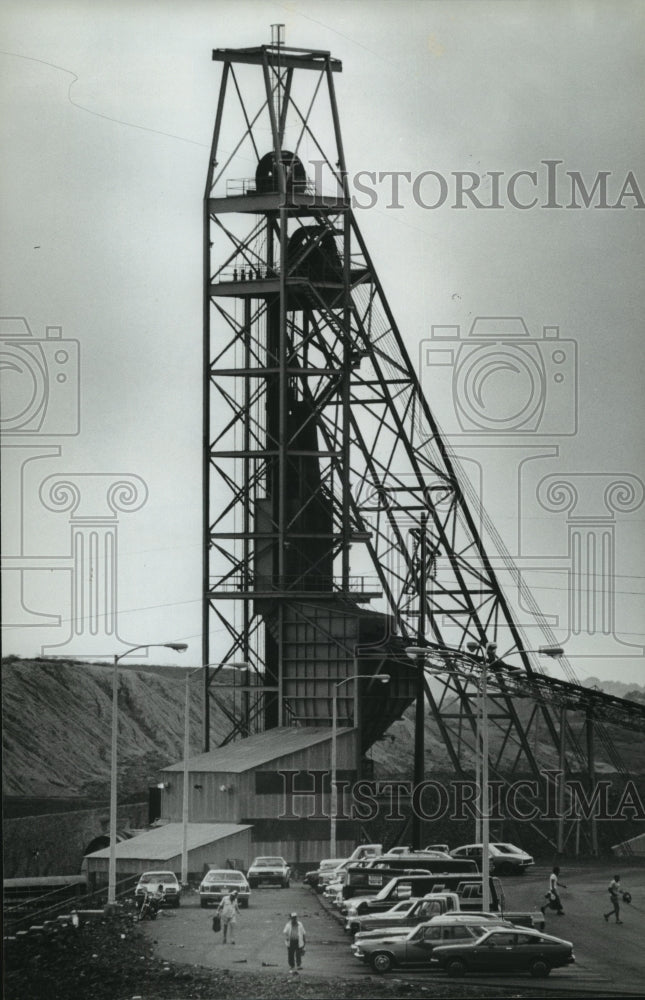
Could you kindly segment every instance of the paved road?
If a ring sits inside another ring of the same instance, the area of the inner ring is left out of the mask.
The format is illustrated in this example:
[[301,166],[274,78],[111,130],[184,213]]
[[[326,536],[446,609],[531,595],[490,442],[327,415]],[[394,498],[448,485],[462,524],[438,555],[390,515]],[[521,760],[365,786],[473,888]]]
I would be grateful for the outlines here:
[[[633,905],[622,907],[623,925],[605,924],[602,914],[611,908],[607,887],[615,871],[598,864],[576,867],[563,864],[560,878],[568,888],[560,891],[565,915],[559,918],[554,911],[547,911],[547,931],[572,941],[576,958],[575,977],[583,976],[590,982],[596,980],[610,984],[614,988],[643,994],[645,985],[645,953],[643,947],[645,931],[645,868],[619,866],[623,889],[629,889],[633,896]],[[549,869],[539,868],[522,877],[503,880],[505,891],[513,908],[531,908],[542,903],[548,884]]]
[[237,920],[235,945],[221,944],[221,934],[214,934],[211,925],[214,909],[200,909],[197,893],[191,894],[178,910],[163,910],[155,923],[143,923],[150,937],[157,941],[157,954],[165,959],[221,968],[254,972],[283,970],[288,974],[287,953],[282,933],[291,911],[297,912],[307,931],[307,947],[303,965],[307,973],[329,975],[355,974],[357,964],[348,951],[349,940],[335,918],[322,906],[318,896],[302,885],[293,883],[289,889],[263,887],[253,890],[250,907],[242,910]]
[[[160,958],[205,966],[253,972],[288,970],[282,930],[291,910],[297,911],[307,931],[308,943],[303,974],[346,977],[365,976],[371,973],[350,955],[348,938],[337,919],[307,887],[293,883],[289,890],[268,887],[254,890],[249,910],[242,910],[238,920],[235,945],[223,945],[210,927],[214,910],[201,910],[196,892],[187,897],[179,910],[164,911],[156,922],[143,925],[156,943]],[[596,867],[562,868],[562,879],[569,888],[561,892],[566,916],[547,913],[547,931],[573,941],[577,965],[554,972],[539,985],[542,994],[569,989],[594,993],[626,991],[642,995],[645,982],[645,951],[642,944],[645,927],[645,868],[621,869],[623,886],[632,892],[635,904],[623,908],[624,925],[606,924],[601,913],[609,908],[607,885],[612,872]],[[523,877],[503,879],[509,907],[533,909],[541,903],[548,880],[548,868],[540,868]],[[528,978],[499,978],[500,985],[529,987],[538,984]],[[397,973],[397,978],[418,980],[436,973]],[[498,980],[488,976],[480,981],[493,984]]]

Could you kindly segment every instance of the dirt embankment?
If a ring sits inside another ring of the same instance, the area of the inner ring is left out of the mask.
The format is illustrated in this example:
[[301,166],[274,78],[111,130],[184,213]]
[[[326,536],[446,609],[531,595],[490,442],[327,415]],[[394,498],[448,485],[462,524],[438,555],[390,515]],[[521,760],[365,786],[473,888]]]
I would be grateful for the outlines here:
[[[107,798],[109,791],[113,666],[68,661],[17,660],[3,663],[2,675],[3,751],[4,796],[91,800]],[[139,795],[155,782],[158,768],[181,759],[183,747],[185,684],[171,676],[126,668],[119,671],[119,789],[122,797]],[[201,718],[200,699],[194,691],[191,709],[191,746],[201,748]],[[214,707],[213,728],[225,732],[223,715]]]
[[[112,679],[112,665],[59,660],[22,660],[8,657],[2,665],[3,701],[4,796],[56,799],[106,800],[109,788]],[[121,664],[119,679],[119,795],[138,797],[156,780],[159,768],[182,758],[184,715],[183,669],[159,667],[130,668]],[[414,738],[414,706],[369,751],[377,777],[410,776]],[[425,746],[428,773],[451,773],[454,768],[435,721],[426,718]],[[645,739],[612,726],[611,736],[619,753],[634,774],[645,773]],[[545,768],[558,766],[558,753],[543,726],[533,748]],[[196,683],[191,706],[191,747],[201,748],[201,699]],[[230,731],[230,723],[214,701],[211,707],[211,724],[215,743]],[[518,715],[528,715],[532,706],[522,700],[517,707]],[[218,692],[218,701],[231,707],[230,691]],[[475,766],[465,747],[461,758],[467,770]],[[493,751],[503,737],[494,730],[490,735]],[[612,770],[599,759],[597,771]],[[577,721],[571,712],[571,724]]]

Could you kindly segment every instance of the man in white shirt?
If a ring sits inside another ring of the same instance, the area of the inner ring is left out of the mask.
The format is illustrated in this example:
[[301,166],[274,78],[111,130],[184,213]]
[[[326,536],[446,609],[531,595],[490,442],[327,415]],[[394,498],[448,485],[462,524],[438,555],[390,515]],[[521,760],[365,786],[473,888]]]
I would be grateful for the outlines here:
[[548,905],[556,911],[558,915],[564,915],[564,912],[558,891],[560,887],[567,888],[567,886],[559,881],[560,868],[554,865],[549,880],[549,890],[546,895],[548,902],[541,907],[543,915]]

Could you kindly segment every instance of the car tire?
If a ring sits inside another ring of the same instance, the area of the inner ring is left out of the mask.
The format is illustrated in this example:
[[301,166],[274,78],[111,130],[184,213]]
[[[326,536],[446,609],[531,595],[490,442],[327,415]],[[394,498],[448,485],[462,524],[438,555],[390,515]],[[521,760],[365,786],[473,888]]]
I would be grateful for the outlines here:
[[394,963],[392,955],[389,952],[381,951],[373,954],[370,958],[370,965],[374,972],[380,974],[384,974],[391,971]]
[[281,884],[282,888],[289,888],[290,884],[289,880],[287,879],[288,880],[283,880]]
[[354,935],[359,932],[360,928],[360,923],[351,923],[348,930],[351,935]]
[[498,871],[500,875],[504,875],[507,876],[515,874],[516,870],[515,866],[507,862],[500,864]]
[[174,901],[173,902],[173,908],[179,908],[181,904],[181,900],[178,898]]
[[253,889],[257,888],[258,883],[257,882],[253,880],[249,880],[249,886],[252,890]]
[[532,977],[537,978],[544,978],[549,975],[551,969],[549,963],[543,959],[535,959],[530,963],[529,971]]
[[203,908],[207,908],[208,906],[208,901],[204,899],[200,899],[200,907]]
[[446,968],[447,975],[452,978],[460,978],[465,976],[467,970],[466,963],[461,959],[452,959],[447,963]]
[[359,914],[364,914],[368,912],[368,908],[367,904],[363,903],[358,906],[356,912]]

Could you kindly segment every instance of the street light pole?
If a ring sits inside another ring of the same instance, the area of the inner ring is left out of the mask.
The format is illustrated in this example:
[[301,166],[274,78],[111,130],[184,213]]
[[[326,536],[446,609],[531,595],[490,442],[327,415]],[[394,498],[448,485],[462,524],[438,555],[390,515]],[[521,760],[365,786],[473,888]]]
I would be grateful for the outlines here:
[[[427,657],[431,652],[435,655],[444,653],[478,666],[480,670],[478,690],[481,701],[481,789],[482,806],[481,810],[482,830],[482,908],[484,912],[490,911],[490,813],[489,790],[489,737],[487,693],[488,685],[488,675],[490,668],[502,663],[505,657],[513,653],[537,653],[556,658],[562,656],[565,651],[560,647],[542,647],[531,650],[508,650],[501,656],[496,656],[496,643],[487,643],[483,650],[481,643],[473,642],[467,644],[468,653],[439,646],[427,647],[407,647],[406,652],[413,660],[424,653]],[[448,668],[432,670],[433,674],[447,673],[470,679],[469,675],[461,671]],[[473,655],[480,651],[484,652],[481,659]],[[508,668],[515,674],[520,668]]]
[[[481,811],[482,835],[482,911],[490,912],[490,817],[489,772],[489,735],[487,694],[488,672],[491,667],[503,661],[504,657],[512,653],[513,648],[498,658],[496,643],[488,642],[484,648],[478,643],[467,643],[467,649],[472,653],[482,650],[482,658],[475,661],[481,666],[480,681],[481,713],[482,722],[481,749],[482,806]],[[543,647],[538,650],[528,650],[524,652],[538,652],[551,656],[560,656],[564,651],[559,647]]]
[[185,678],[184,732],[183,759],[184,763],[183,772],[182,824],[181,881],[182,886],[186,886],[188,882],[188,828],[189,806],[189,766],[188,761],[190,750],[190,680],[196,671],[190,671]]
[[110,802],[110,848],[108,868],[108,905],[114,904],[116,900],[116,850],[117,828],[117,769],[118,765],[117,752],[118,730],[118,664],[121,659],[141,649],[146,649],[154,647],[169,648],[179,652],[185,651],[188,647],[186,643],[172,642],[168,643],[150,643],[137,645],[120,654],[115,654],[113,660],[112,693],[111,755]]
[[480,679],[481,714],[482,722],[481,745],[482,758],[481,763],[482,801],[482,909],[485,913],[490,912],[490,861],[489,852],[490,830],[489,769],[489,742],[487,688],[488,667],[495,657],[495,644],[489,643],[486,648],[482,663]]
[[382,683],[388,683],[391,675],[385,674],[376,675],[370,674],[354,674],[340,681],[334,685],[332,700],[332,732],[331,755],[330,822],[330,857],[335,859],[337,848],[337,822],[338,804],[337,781],[337,699],[338,689],[346,683],[360,679],[366,679],[377,680]]
[[[425,657],[421,654],[417,659],[415,717],[413,789],[419,788],[425,779]],[[417,582],[419,603],[417,633],[419,645],[424,641],[426,625],[427,575],[427,514],[423,514],[420,529],[415,531],[418,542],[419,555],[417,564],[418,570]],[[412,850],[420,850],[422,846],[421,839],[422,822],[420,816],[413,809],[411,827]]]
[[[478,800],[478,804],[481,803],[481,763],[482,757],[481,736],[482,732],[481,709],[481,702],[480,693],[478,690],[476,705],[476,732],[475,755],[475,783]],[[475,813],[475,843],[481,842],[481,816],[478,808]]]

